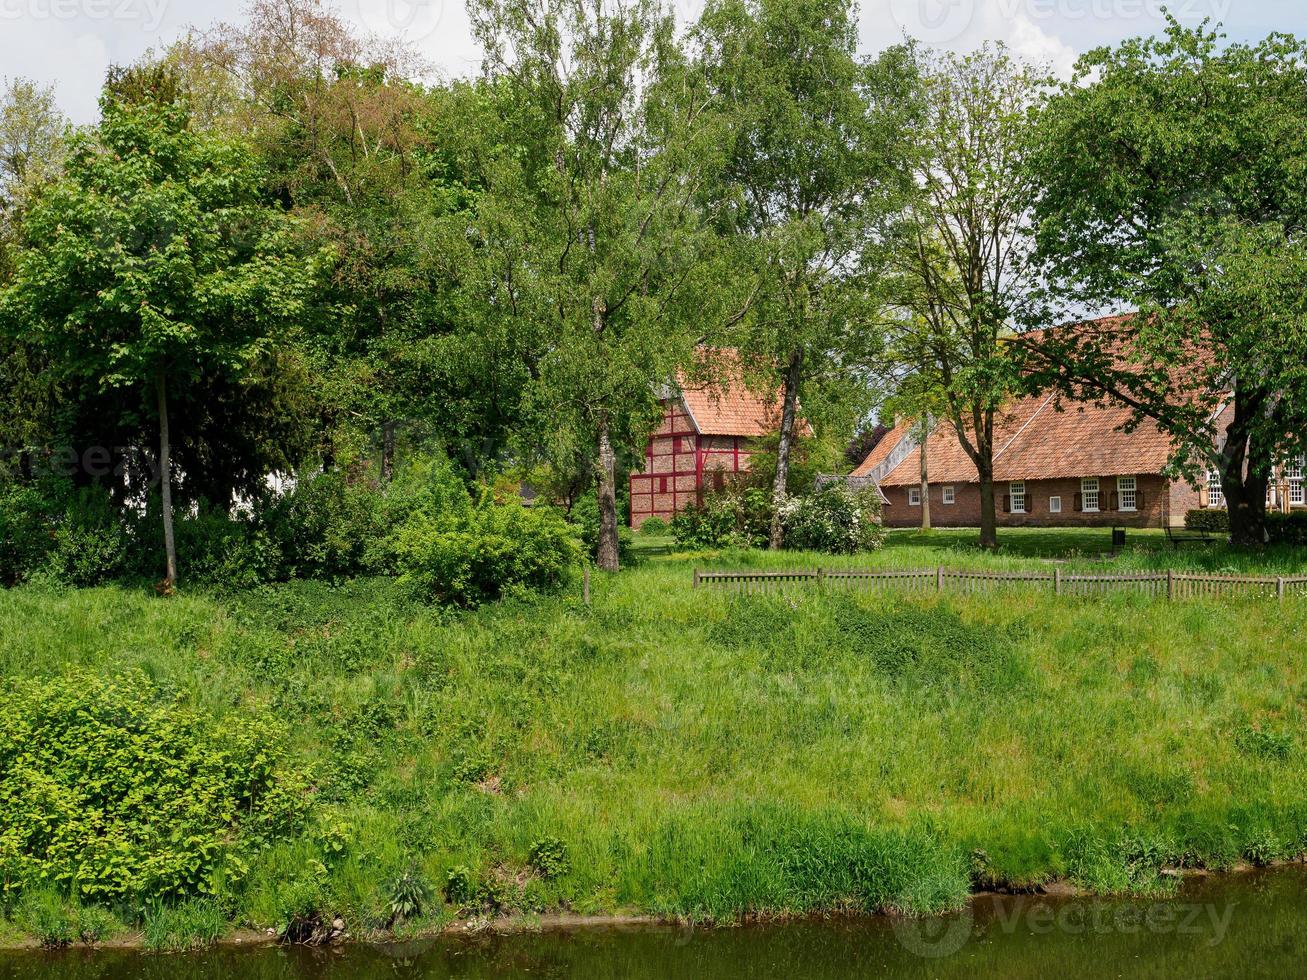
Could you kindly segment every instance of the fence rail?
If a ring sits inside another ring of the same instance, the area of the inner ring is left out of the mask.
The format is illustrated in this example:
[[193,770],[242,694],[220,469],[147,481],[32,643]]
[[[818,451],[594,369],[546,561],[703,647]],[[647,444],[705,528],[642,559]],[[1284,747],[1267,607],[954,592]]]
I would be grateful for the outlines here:
[[1246,595],[1283,600],[1287,596],[1307,597],[1307,576],[1246,576],[1166,572],[1126,572],[1103,575],[1063,572],[1059,567],[1050,572],[1003,572],[956,570],[942,567],[905,569],[800,569],[773,571],[693,571],[693,587],[741,593],[771,592],[798,586],[815,586],[849,591],[887,587],[918,593],[953,591],[968,594],[985,594],[1012,588],[1039,587],[1058,595],[1090,597],[1127,593],[1172,600]]

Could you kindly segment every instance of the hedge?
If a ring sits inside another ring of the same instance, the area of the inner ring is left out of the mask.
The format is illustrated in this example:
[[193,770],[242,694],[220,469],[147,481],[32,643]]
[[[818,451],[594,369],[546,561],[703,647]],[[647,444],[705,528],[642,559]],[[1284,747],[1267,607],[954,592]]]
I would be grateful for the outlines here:
[[[1279,512],[1269,512],[1266,518],[1269,543],[1301,546],[1307,546],[1307,511],[1295,511],[1287,514]],[[1188,510],[1185,520],[1186,529],[1203,530],[1214,533],[1227,533],[1229,529],[1229,516],[1225,509]]]

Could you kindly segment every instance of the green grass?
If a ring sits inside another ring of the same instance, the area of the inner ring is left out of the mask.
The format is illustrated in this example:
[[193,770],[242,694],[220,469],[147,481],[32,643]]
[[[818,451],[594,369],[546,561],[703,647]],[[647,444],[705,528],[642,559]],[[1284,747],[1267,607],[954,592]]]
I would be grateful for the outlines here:
[[[1307,710],[1307,601],[1158,602],[1129,596],[1082,601],[1017,590],[998,597],[818,594],[735,597],[689,588],[692,567],[871,566],[1042,567],[1051,558],[1093,563],[1105,532],[1006,532],[998,555],[979,553],[962,533],[894,533],[882,553],[852,559],[747,553],[681,556],[646,538],[647,561],[615,577],[595,576],[591,608],[570,593],[453,616],[411,604],[390,581],[274,586],[224,599],[188,595],[164,601],[140,590],[16,590],[0,594],[0,674],[142,670],[164,689],[215,715],[263,704],[282,716],[317,789],[312,818],[301,834],[265,850],[211,902],[147,920],[161,947],[211,939],[215,908],[233,925],[301,930],[340,915],[354,936],[398,926],[408,935],[460,916],[513,912],[650,913],[717,920],[829,910],[926,912],[958,905],[973,888],[1068,879],[1098,892],[1163,890],[1162,867],[1275,860],[1307,851],[1307,782],[1302,731]],[[1133,549],[1113,561],[1119,566],[1296,571],[1302,552],[1243,557],[1218,549],[1172,552],[1155,536],[1132,533]],[[557,874],[531,868],[543,842],[564,847]],[[395,922],[402,891],[423,896],[420,912]]]

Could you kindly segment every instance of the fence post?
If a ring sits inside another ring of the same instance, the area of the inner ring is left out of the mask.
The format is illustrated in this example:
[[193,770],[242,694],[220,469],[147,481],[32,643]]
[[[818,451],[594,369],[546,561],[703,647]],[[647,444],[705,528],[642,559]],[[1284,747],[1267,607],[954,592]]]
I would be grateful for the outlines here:
[[1283,602],[1285,594],[1285,580],[1283,576],[1277,577],[1277,600]]
[[692,588],[697,589],[700,583],[700,571],[696,568],[693,573],[693,584]]
[[590,568],[588,563],[583,566],[583,601],[586,606],[590,606]]
[[818,588],[820,589],[824,588],[825,584],[826,572],[824,568],[819,567],[816,571]]
[[936,580],[937,592],[942,593],[944,585],[944,575],[945,571],[944,566],[937,566],[936,575]]
[[1174,600],[1174,591],[1175,575],[1173,569],[1167,569],[1167,596],[1168,600]]
[[1055,595],[1059,595],[1062,590],[1061,566],[1055,566],[1053,579]]

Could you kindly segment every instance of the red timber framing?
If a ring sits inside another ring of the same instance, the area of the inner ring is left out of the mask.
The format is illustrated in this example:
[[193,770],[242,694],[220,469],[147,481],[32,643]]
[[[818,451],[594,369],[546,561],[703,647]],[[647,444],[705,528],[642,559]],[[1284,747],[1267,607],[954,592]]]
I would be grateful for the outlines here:
[[736,435],[719,435],[701,432],[680,398],[674,398],[663,401],[663,420],[647,444],[643,470],[630,476],[631,525],[638,529],[650,516],[669,521],[675,514],[701,499],[702,491],[723,485],[727,475],[747,470],[750,453],[749,438]]

